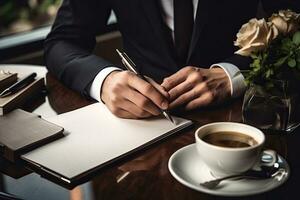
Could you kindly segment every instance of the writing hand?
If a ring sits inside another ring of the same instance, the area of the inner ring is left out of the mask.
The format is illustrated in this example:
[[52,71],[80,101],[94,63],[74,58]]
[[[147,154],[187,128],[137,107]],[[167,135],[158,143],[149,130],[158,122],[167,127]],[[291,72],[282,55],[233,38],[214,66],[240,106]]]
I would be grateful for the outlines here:
[[151,84],[141,79],[133,73],[128,71],[115,71],[108,75],[103,84],[101,94],[101,99],[106,105],[112,113],[119,117],[126,118],[145,118],[161,114],[160,109],[168,109],[168,101],[169,95],[161,86],[151,79],[147,78],[151,83]]

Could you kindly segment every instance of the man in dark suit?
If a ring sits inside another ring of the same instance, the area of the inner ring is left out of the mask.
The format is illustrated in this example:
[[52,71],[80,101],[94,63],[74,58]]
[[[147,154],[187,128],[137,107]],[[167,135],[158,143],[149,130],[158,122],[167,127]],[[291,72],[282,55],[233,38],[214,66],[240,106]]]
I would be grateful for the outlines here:
[[[250,18],[256,17],[257,9],[260,2],[267,15],[282,9],[289,8],[299,12],[299,6],[296,0],[243,0],[104,0],[64,0],[51,31],[45,42],[45,54],[46,64],[50,72],[54,73],[61,81],[71,88],[105,103],[108,108],[117,116],[127,118],[142,118],[160,114],[159,108],[164,109],[172,109],[180,106],[189,110],[223,101],[227,98],[239,96],[244,91],[243,76],[237,72],[241,69],[246,69],[250,63],[248,59],[234,54],[235,49],[233,43],[236,35],[242,24],[246,23]],[[95,35],[105,28],[109,16],[112,10],[116,15],[119,28],[122,35],[125,51],[137,65],[139,71],[152,78],[161,85],[154,82],[150,84],[140,79],[132,73],[121,70],[108,61],[92,54],[95,43]]]

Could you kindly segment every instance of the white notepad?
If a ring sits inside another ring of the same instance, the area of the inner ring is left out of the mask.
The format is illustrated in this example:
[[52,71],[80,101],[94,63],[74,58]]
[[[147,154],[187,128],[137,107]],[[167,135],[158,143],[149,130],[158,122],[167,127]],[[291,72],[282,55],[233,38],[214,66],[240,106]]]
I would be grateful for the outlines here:
[[69,182],[85,173],[94,169],[98,169],[126,155],[176,132],[191,125],[192,121],[174,117],[177,125],[173,124],[165,118],[158,118],[142,120],[121,119],[115,116],[101,103],[96,103],[85,107],[47,119],[49,121],[63,127],[67,133],[65,137],[34,150],[22,156],[24,160],[39,167],[58,177],[61,177],[64,181]]

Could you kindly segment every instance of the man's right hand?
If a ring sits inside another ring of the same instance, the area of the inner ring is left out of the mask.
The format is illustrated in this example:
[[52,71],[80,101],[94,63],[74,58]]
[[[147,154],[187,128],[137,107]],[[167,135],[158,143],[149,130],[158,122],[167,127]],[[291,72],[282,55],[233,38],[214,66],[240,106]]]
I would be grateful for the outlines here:
[[102,100],[106,105],[112,113],[119,117],[124,118],[146,118],[151,116],[155,116],[161,114],[160,109],[167,109],[169,104],[168,101],[169,96],[167,92],[158,84],[152,80],[148,79],[151,83],[151,84],[141,79],[133,73],[128,71],[114,71],[107,76],[102,86],[101,97]]

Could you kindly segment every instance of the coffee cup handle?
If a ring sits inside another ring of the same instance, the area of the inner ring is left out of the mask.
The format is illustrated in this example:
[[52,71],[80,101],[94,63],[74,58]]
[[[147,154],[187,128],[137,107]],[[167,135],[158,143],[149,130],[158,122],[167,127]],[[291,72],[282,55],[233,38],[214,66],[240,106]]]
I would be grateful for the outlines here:
[[267,150],[263,150],[261,156],[260,165],[263,166],[271,167],[272,166],[277,162],[278,158],[276,151],[268,149]]

